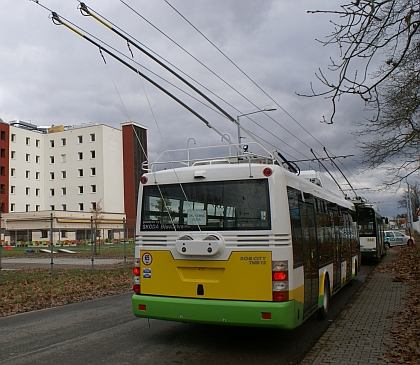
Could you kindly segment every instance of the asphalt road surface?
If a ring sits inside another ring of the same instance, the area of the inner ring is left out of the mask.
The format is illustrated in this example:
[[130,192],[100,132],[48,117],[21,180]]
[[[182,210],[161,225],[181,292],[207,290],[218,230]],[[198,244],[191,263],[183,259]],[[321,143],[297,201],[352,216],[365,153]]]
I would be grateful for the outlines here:
[[5,365],[32,364],[52,365],[77,364],[145,364],[150,365],[173,364],[225,364],[298,364],[325,331],[331,322],[361,286],[374,266],[364,265],[352,286],[347,286],[331,299],[330,320],[320,321],[314,315],[300,327],[291,331],[268,329],[201,325],[142,319],[134,317],[131,311],[131,292],[119,295],[38,311],[0,318],[0,364]]

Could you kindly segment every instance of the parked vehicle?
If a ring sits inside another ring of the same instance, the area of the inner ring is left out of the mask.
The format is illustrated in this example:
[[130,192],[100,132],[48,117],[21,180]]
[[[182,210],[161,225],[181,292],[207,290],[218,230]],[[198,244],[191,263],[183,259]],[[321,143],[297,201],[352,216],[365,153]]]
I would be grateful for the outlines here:
[[385,247],[388,248],[395,246],[410,245],[415,243],[414,238],[406,235],[398,231],[384,231],[384,235]]

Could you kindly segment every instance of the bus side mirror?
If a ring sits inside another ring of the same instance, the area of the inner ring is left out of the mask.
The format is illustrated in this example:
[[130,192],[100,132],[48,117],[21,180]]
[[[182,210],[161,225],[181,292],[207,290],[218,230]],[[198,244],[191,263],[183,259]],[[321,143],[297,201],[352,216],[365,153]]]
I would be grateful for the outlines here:
[[384,223],[387,224],[389,223],[389,221],[387,217],[384,218]]

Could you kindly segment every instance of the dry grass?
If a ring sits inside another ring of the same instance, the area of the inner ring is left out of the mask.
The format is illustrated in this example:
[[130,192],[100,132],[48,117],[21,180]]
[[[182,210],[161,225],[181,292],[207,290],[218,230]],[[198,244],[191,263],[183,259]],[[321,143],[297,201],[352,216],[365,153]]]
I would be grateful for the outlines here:
[[395,261],[381,267],[381,271],[392,272],[395,276],[394,281],[403,282],[409,286],[409,290],[405,299],[403,309],[394,314],[394,318],[398,325],[391,330],[391,340],[388,346],[388,352],[383,358],[384,361],[400,364],[420,365],[420,244],[420,240],[416,239],[418,245],[398,248],[398,259]]
[[53,278],[51,278],[49,269],[32,269],[10,270],[4,272],[2,276],[3,281],[0,287],[0,316],[7,316],[19,313],[67,304],[121,293],[129,291],[132,287],[133,276],[131,269],[114,268],[114,269],[97,270],[92,273],[90,270],[82,269],[61,269],[55,270]]

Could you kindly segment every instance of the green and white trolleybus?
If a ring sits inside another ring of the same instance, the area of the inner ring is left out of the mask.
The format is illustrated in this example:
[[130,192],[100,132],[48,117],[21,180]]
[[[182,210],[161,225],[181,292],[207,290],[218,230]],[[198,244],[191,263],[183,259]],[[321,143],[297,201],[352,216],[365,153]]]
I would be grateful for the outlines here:
[[167,168],[157,172],[155,166],[142,176],[139,193],[134,276],[132,307],[135,316],[139,317],[186,322],[293,329],[315,312],[321,317],[325,317],[328,311],[331,296],[356,276],[360,263],[357,226],[352,219],[354,205],[342,196],[337,188],[324,187],[331,183],[326,176],[314,171],[306,172],[298,176],[282,166],[273,158],[248,154],[244,156],[231,156],[192,163],[185,163],[185,167]]

